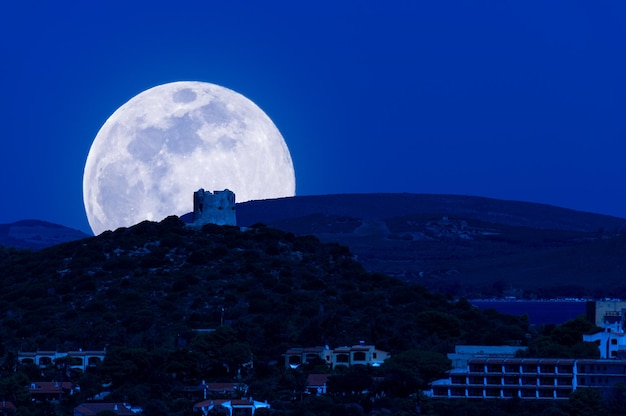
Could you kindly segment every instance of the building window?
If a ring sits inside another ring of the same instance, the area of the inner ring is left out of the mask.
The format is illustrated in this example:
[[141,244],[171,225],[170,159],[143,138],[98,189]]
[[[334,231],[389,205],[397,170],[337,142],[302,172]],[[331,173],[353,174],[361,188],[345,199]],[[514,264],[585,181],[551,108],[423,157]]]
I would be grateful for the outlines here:
[[554,396],[554,394],[552,390],[546,389],[542,389],[540,390],[539,391],[539,397],[545,398],[549,398]]
[[470,377],[469,380],[469,384],[480,384],[480,385],[484,384],[484,378],[482,377]]
[[472,388],[468,389],[468,395],[471,397],[482,397],[483,395],[483,390],[481,389]]
[[336,358],[336,362],[341,363],[348,363],[349,361],[349,356],[346,354],[337,354]]
[[486,396],[489,397],[500,397],[500,390],[498,389],[487,389],[485,393]]
[[572,380],[568,378],[557,378],[557,385],[560,386],[571,386],[572,384]]
[[52,359],[49,357],[41,357],[39,361],[39,365],[42,366],[50,365],[52,363]]
[[611,339],[611,344],[613,345],[617,345],[617,339]]
[[504,380],[504,384],[507,385],[519,385],[519,379],[516,377],[505,377]]
[[453,375],[451,377],[451,383],[456,384],[466,384],[466,378],[465,376]]
[[519,371],[519,366],[507,365],[505,367],[505,372],[510,373],[518,373]]
[[559,367],[558,370],[559,373],[572,373],[573,367],[571,366],[561,366],[563,367]]
[[452,388],[450,392],[451,392],[451,396],[462,397],[466,394],[464,389],[456,388]]
[[102,361],[101,360],[99,357],[89,357],[88,360],[88,365],[91,366],[95,366]]
[[496,377],[490,376],[492,377],[487,377],[486,382],[490,385],[501,385],[502,383],[502,381],[500,377]]
[[487,366],[487,371],[493,373],[498,373],[502,372],[502,366],[500,365],[494,365],[492,364]]
[[470,372],[482,372],[484,371],[484,367],[483,365],[475,364],[470,364]]
[[355,352],[353,356],[353,359],[356,361],[365,361],[366,359],[366,354],[363,352]]

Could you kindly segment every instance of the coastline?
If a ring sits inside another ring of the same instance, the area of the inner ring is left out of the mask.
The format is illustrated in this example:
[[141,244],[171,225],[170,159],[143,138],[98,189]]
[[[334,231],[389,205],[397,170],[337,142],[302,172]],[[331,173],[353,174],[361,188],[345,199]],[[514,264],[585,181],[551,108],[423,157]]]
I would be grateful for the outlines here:
[[589,299],[543,299],[537,300],[515,299],[472,299],[468,302],[482,310],[487,309],[494,309],[501,313],[517,316],[527,315],[532,326],[533,325],[562,324],[581,315],[586,315],[586,306]]

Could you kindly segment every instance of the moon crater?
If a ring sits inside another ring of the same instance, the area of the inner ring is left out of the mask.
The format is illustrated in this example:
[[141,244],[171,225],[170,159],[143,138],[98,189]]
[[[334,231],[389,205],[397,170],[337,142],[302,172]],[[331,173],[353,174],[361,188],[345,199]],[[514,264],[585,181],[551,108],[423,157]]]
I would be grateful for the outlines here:
[[196,93],[193,92],[193,90],[186,88],[175,92],[173,95],[173,101],[176,103],[187,103],[195,101],[196,97],[197,97]]

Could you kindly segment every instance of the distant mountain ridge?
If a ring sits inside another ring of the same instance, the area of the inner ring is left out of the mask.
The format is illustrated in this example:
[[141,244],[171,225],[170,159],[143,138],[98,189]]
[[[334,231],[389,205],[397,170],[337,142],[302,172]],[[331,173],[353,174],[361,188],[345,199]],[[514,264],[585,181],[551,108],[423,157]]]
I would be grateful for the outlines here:
[[488,198],[485,197],[439,194],[377,193],[375,194],[344,194],[309,196],[302,196],[246,202],[237,204],[237,216],[239,224],[245,226],[255,222],[264,222],[271,224],[291,218],[302,217],[313,214],[322,214],[380,220],[395,217],[418,214],[436,214],[471,218],[487,222],[535,228],[591,232],[600,229],[626,229],[626,219],[594,213],[585,212],[544,204]]
[[8,224],[0,224],[0,245],[18,248],[41,249],[62,243],[90,237],[89,235],[77,230],[60,225],[44,221],[31,219],[27,219]]
[[461,195],[397,194],[346,194],[296,197],[246,202],[237,205],[238,225],[245,226],[261,223],[300,235],[311,234],[326,242],[335,242],[349,247],[368,271],[384,273],[406,281],[420,283],[430,289],[458,296],[494,296],[532,294],[537,297],[568,296],[591,296],[593,290],[617,297],[626,297],[626,286],[621,282],[626,268],[626,219],[541,204]]

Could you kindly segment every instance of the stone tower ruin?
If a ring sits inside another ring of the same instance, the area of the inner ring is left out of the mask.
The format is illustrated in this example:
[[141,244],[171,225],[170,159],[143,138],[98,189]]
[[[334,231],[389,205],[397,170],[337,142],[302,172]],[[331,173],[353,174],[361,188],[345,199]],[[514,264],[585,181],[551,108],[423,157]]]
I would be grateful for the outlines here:
[[191,225],[195,227],[201,227],[206,224],[227,225],[236,225],[235,194],[231,191],[227,189],[220,191],[215,191],[212,193],[201,188],[194,193],[193,223]]

